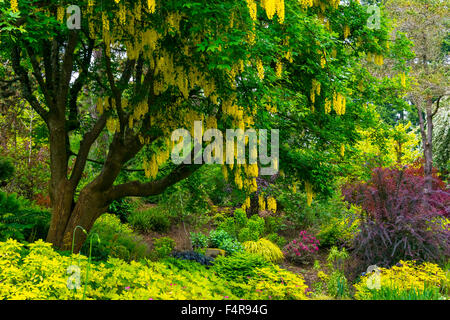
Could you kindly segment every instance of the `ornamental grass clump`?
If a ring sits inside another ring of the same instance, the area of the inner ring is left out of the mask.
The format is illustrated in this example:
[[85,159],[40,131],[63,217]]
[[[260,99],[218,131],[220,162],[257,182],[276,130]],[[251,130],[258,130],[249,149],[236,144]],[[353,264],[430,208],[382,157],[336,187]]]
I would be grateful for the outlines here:
[[294,263],[305,264],[311,263],[319,249],[319,241],[313,236],[305,231],[301,231],[298,238],[294,239],[283,248],[283,252],[286,258]]
[[252,253],[260,255],[270,262],[277,263],[281,261],[284,257],[283,253],[277,245],[266,239],[262,238],[257,241],[248,241],[243,243],[246,252]]

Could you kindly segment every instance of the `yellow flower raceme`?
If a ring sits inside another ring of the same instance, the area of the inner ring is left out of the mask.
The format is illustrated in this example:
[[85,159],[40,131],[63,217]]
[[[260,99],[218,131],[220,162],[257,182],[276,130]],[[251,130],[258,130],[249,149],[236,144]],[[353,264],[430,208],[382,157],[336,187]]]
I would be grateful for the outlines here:
[[246,0],[247,5],[250,15],[251,19],[254,21],[256,21],[257,17],[257,5],[255,1],[253,0]]
[[150,13],[154,13],[155,11],[156,5],[155,0],[147,0],[147,6]]
[[350,34],[350,29],[348,25],[345,25],[344,28],[344,37],[346,40],[349,36]]
[[272,197],[268,197],[267,200],[267,210],[271,211],[275,213],[277,209],[277,204],[276,200]]
[[261,80],[264,79],[264,67],[262,62],[261,59],[258,59],[256,62],[257,72],[258,70],[258,76]]
[[309,182],[305,182],[305,189],[307,196],[307,205],[310,206],[312,202],[314,194],[312,186]]
[[19,11],[18,6],[18,0],[11,0],[10,5],[11,11],[15,13]]

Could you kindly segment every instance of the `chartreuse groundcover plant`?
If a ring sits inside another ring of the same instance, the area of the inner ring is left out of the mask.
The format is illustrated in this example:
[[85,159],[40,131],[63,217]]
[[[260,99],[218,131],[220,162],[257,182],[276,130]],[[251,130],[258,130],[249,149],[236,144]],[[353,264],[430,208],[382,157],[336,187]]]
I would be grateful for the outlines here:
[[[195,262],[167,258],[156,262],[148,260],[126,262],[116,258],[110,258],[105,262],[92,262],[90,266],[88,282],[84,289],[84,273],[88,265],[88,257],[81,255],[63,255],[54,250],[51,244],[40,240],[28,245],[10,239],[5,242],[0,242],[0,299],[26,299],[30,300],[73,299],[82,299],[85,290],[85,298],[91,300],[127,300],[136,299],[143,300],[162,299],[166,300],[241,299],[307,299],[307,288],[302,277],[282,269],[267,262],[261,258],[259,265],[253,260],[241,256],[241,261],[247,261],[248,268],[234,269],[234,272],[241,273],[246,270],[250,270],[245,282],[237,282],[225,278],[214,268],[209,269]],[[233,270],[230,264],[235,262],[235,258],[230,256],[223,259],[220,265],[222,269]],[[78,265],[80,272],[68,273],[69,266]],[[81,282],[75,289],[69,289],[68,283],[77,283],[77,276]]]
[[432,263],[426,262],[419,264],[412,259],[411,261],[401,261],[395,265],[388,269],[384,268],[380,268],[376,271],[363,276],[355,286],[356,291],[355,298],[361,300],[427,300],[448,299],[450,280],[450,276],[448,272],[444,272],[438,265]]

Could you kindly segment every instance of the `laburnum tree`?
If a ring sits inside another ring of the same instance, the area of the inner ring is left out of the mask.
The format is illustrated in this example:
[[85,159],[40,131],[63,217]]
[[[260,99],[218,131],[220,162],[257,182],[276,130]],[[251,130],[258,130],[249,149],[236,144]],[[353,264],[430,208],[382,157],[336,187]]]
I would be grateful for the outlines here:
[[[107,208],[112,201],[128,196],[146,196],[160,194],[167,188],[192,174],[200,165],[175,165],[169,160],[172,147],[171,132],[178,128],[192,129],[194,120],[203,120],[204,128],[275,128],[280,124],[282,139],[290,137],[295,152],[309,146],[313,140],[320,140],[314,154],[336,149],[335,143],[354,133],[355,125],[364,115],[370,96],[361,95],[365,81],[363,68],[358,63],[358,57],[368,54],[372,61],[381,64],[383,55],[388,49],[387,26],[383,23],[379,29],[369,29],[366,24],[369,14],[358,1],[348,1],[342,5],[339,0],[209,0],[187,1],[93,0],[76,2],[81,12],[80,28],[72,28],[77,19],[66,13],[69,1],[2,0],[0,4],[1,57],[12,67],[20,83],[21,95],[44,120],[49,132],[51,178],[49,191],[52,209],[52,218],[47,240],[62,249],[71,249],[74,228],[79,225],[89,231],[94,222]],[[251,194],[257,190],[258,164],[224,166],[224,171],[244,193]],[[103,168],[80,186],[92,146],[106,131],[109,137],[105,158],[98,162]],[[127,181],[118,178],[130,165],[143,168],[146,178]],[[75,250],[79,250],[85,238],[81,236],[75,240]],[[75,134],[83,137],[75,148],[71,140]],[[140,166],[134,161],[137,157],[145,159]],[[268,203],[272,209],[277,205],[271,198]],[[66,18],[75,19],[71,25],[66,23]],[[339,142],[339,154],[345,152]],[[293,170],[297,175],[307,171]]]

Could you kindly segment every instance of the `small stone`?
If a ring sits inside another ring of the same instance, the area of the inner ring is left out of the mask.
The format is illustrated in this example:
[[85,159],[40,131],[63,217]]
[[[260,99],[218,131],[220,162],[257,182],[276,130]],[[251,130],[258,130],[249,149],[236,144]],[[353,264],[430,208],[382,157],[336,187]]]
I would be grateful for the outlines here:
[[205,256],[215,258],[220,255],[225,256],[225,251],[221,249],[213,248],[207,248],[205,252]]

